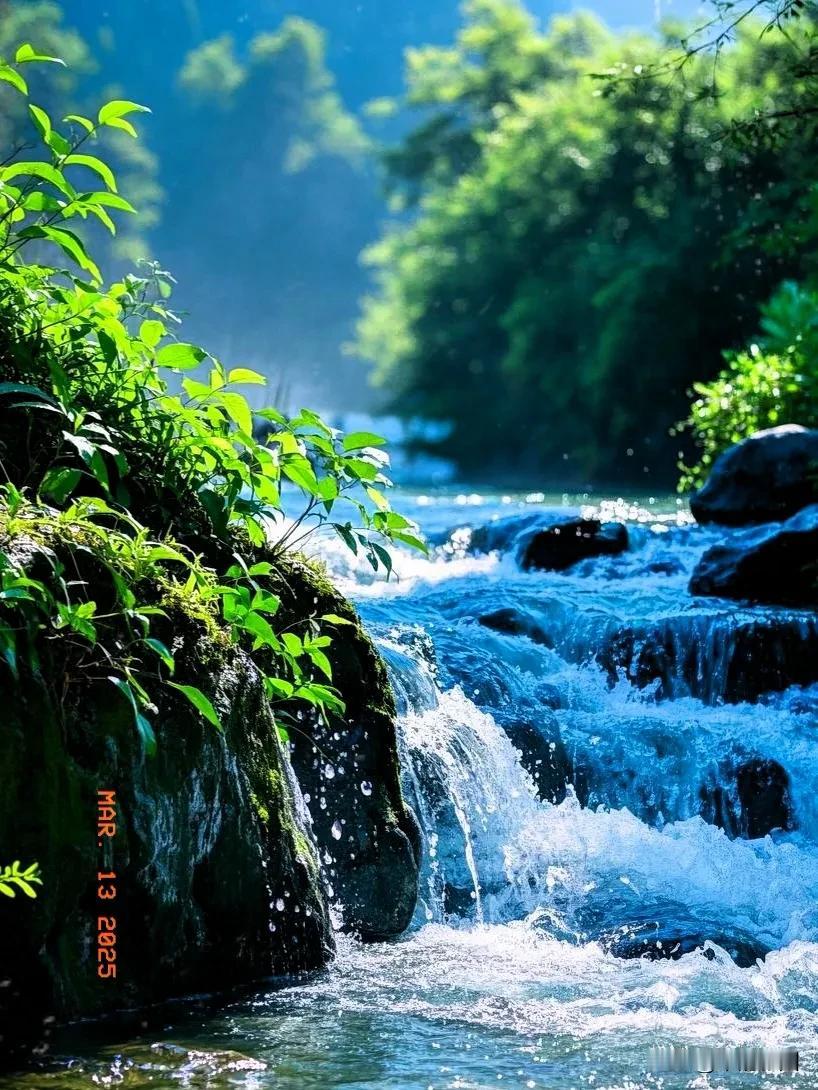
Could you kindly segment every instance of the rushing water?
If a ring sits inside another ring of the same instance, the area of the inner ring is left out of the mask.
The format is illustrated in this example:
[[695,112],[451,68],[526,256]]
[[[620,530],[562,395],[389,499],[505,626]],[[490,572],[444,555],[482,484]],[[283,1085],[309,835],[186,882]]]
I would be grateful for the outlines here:
[[[545,497],[438,496],[409,498],[403,505],[438,546],[430,558],[400,557],[397,580],[386,585],[338,550],[326,555],[387,656],[400,706],[404,787],[424,830],[422,893],[412,930],[398,942],[364,947],[342,936],[336,963],[321,974],[207,1011],[182,1008],[136,1043],[100,1047],[71,1034],[58,1045],[72,1060],[13,1081],[18,1087],[136,1087],[349,1088],[589,1087],[691,1086],[773,1076],[658,1076],[647,1073],[649,1045],[655,1042],[793,1045],[801,1050],[802,1084],[818,1085],[814,1048],[818,1029],[818,686],[766,692],[764,661],[749,658],[738,634],[786,621],[782,661],[814,631],[812,616],[693,600],[685,590],[693,564],[720,532],[695,527],[677,503],[607,504],[604,513],[629,521],[631,548],[625,555],[584,562],[567,574],[521,573],[510,545],[498,554],[471,555],[464,527],[547,506]],[[772,762],[786,773],[788,829],[749,839],[740,777]],[[670,667],[651,681],[611,667],[604,649],[621,632],[637,632],[637,649],[656,631]],[[529,635],[498,631],[479,620],[512,608]],[[525,769],[511,739],[537,739],[538,762]]]

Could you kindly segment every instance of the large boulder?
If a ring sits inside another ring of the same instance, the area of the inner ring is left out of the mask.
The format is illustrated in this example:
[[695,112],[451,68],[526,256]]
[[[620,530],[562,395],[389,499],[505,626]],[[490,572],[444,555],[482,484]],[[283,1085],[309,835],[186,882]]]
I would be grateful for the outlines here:
[[277,619],[286,627],[289,619],[332,614],[346,620],[327,652],[332,666],[333,680],[345,703],[344,714],[329,714],[326,720],[304,717],[290,733],[292,762],[312,816],[313,828],[345,926],[367,940],[379,940],[400,934],[410,923],[417,901],[421,837],[415,816],[402,797],[394,699],[384,663],[362,625],[353,607],[331,584],[318,566],[292,558],[283,563],[281,579],[274,587],[283,602]]
[[743,530],[705,552],[693,573],[690,583],[691,594],[721,597],[765,603],[815,607],[818,603],[818,504],[814,504],[782,523],[773,523]]
[[704,486],[691,500],[691,511],[698,522],[735,526],[786,519],[807,506],[818,502],[818,430],[810,430],[791,424],[759,432],[728,449],[716,461]]
[[[165,686],[157,689],[156,755],[144,755],[128,702],[92,670],[66,671],[58,644],[37,675],[0,668],[0,698],[4,709],[0,743],[0,843],[8,860],[39,861],[44,885],[37,900],[3,898],[0,907],[0,1053],[31,1040],[38,1025],[150,1004],[169,996],[224,989],[236,984],[323,966],[334,950],[326,896],[305,813],[259,674],[250,659],[199,622],[164,602],[174,634],[167,638],[176,659],[176,677],[205,691],[220,714],[220,732]],[[98,917],[116,919],[116,978],[98,978]],[[97,805],[99,792],[116,792],[116,835],[97,839]],[[113,898],[97,896],[99,886],[117,891]]]

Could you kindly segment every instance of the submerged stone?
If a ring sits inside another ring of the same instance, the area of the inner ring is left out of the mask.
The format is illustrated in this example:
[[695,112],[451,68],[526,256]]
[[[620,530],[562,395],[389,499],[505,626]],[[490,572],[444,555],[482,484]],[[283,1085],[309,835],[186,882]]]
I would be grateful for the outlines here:
[[706,957],[713,959],[717,956],[714,946],[726,951],[738,967],[747,968],[752,966],[769,952],[769,948],[752,936],[727,932],[717,927],[711,929],[696,921],[690,921],[690,930],[681,930],[677,922],[667,923],[657,921],[639,921],[624,924],[614,932],[603,937],[602,944],[609,953],[616,957],[626,959],[644,958],[651,961],[668,960],[677,960],[683,956],[701,949]]
[[553,638],[528,611],[515,607],[502,607],[478,617],[478,623],[485,627],[502,633],[525,636],[534,642],[550,648],[555,647]]
[[785,519],[807,506],[818,502],[818,476],[815,471],[818,461],[818,431],[790,424],[759,432],[726,450],[716,461],[704,486],[691,500],[691,511],[699,523],[715,523],[728,526],[739,526]]
[[784,690],[792,685],[807,685],[818,679],[818,618],[795,613],[776,615],[771,613],[751,614],[737,615],[692,613],[614,628],[603,635],[595,657],[613,686],[622,676],[638,689],[653,687],[657,700],[668,700],[691,695],[709,703],[754,700],[765,693]]

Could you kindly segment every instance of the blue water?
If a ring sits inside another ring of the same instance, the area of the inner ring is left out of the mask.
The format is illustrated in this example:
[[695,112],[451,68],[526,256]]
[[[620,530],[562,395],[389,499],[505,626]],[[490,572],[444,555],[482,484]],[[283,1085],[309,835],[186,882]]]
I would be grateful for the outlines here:
[[[813,616],[690,598],[686,587],[695,560],[722,532],[695,526],[675,499],[595,502],[588,497],[496,496],[450,493],[404,495],[399,505],[438,544],[429,558],[401,555],[389,584],[334,545],[314,545],[355,601],[389,662],[399,702],[404,789],[424,828],[422,892],[412,929],[398,942],[365,947],[341,936],[337,961],[324,973],[227,1004],[218,1014],[180,1010],[140,1040],[96,1047],[78,1034],[61,1041],[64,1057],[48,1071],[17,1078],[15,1087],[92,1087],[390,1088],[408,1090],[500,1087],[618,1088],[694,1086],[751,1079],[769,1084],[773,1076],[654,1076],[647,1071],[649,1046],[654,1042],[793,1045],[801,1051],[801,1085],[818,1086],[818,761],[818,686],[755,694],[751,703],[735,700],[736,628],[785,621],[807,640]],[[565,574],[521,572],[511,544],[502,554],[472,555],[468,529],[498,518],[552,509],[598,512],[628,523],[632,548],[623,556],[587,561]],[[737,809],[736,769],[747,760],[776,761],[789,779],[791,829],[751,839],[714,814]],[[694,663],[642,688],[599,660],[608,636],[623,629],[650,630],[669,631],[667,656]],[[521,724],[543,741],[544,782],[554,801],[542,801],[509,736]],[[507,608],[523,611],[537,638],[494,631],[479,618]],[[644,939],[658,958],[617,956]]]

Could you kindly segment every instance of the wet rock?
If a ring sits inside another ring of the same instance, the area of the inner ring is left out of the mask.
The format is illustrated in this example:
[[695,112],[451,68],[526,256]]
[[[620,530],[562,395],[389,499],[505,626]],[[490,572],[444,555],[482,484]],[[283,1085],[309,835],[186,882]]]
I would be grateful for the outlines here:
[[786,831],[794,828],[789,778],[784,768],[775,760],[755,758],[748,761],[738,769],[737,778],[738,796],[741,808],[740,825],[741,834],[750,839],[762,837],[777,829]]
[[716,953],[709,944],[713,944],[726,951],[739,967],[746,968],[755,965],[756,961],[765,957],[770,949],[751,936],[737,933],[727,933],[720,927],[707,928],[697,921],[690,921],[689,929],[681,930],[677,921],[667,924],[660,920],[650,921],[638,920],[623,925],[601,939],[604,948],[614,956],[625,959],[645,958],[649,960],[677,960],[686,954],[703,949],[706,957],[715,958]]
[[801,614],[728,616],[690,613],[651,623],[610,629],[603,635],[595,659],[607,674],[611,686],[623,677],[638,689],[654,687],[657,700],[673,699],[690,695],[709,703],[754,700],[765,693],[784,690],[793,685],[807,685],[818,679],[818,618]]
[[469,551],[476,554],[493,552],[512,553],[523,569],[564,571],[583,560],[596,557],[618,555],[628,549],[628,532],[624,524],[611,522],[605,523],[593,518],[583,518],[569,510],[557,509],[550,511],[540,509],[535,512],[499,519],[471,531]]
[[525,610],[514,607],[504,607],[482,615],[478,617],[478,623],[485,627],[502,633],[525,636],[534,642],[552,649],[554,645],[553,637],[546,631],[532,614]]
[[[224,988],[281,973],[317,968],[331,957],[333,940],[317,857],[308,833],[304,810],[265,695],[263,679],[246,654],[167,601],[169,635],[161,633],[174,652],[177,678],[202,688],[219,711],[222,727],[219,732],[169,689],[155,690],[157,755],[145,758],[128,703],[108,684],[71,671],[62,643],[47,648],[41,675],[58,683],[52,689],[22,668],[17,680],[5,669],[0,672],[0,698],[5,709],[0,741],[0,840],[13,858],[40,863],[44,885],[38,900],[4,898],[0,945],[1,976],[12,983],[0,990],[0,1023],[6,1047],[24,1038],[45,1016],[63,1020],[152,1003],[169,996]],[[104,980],[97,977],[96,932],[99,915],[116,918],[117,977]],[[118,810],[116,836],[99,847],[95,822],[98,791],[115,791]],[[109,904],[97,898],[99,870],[116,873],[116,895]]]
[[290,734],[292,763],[308,803],[316,837],[335,894],[342,908],[345,928],[368,940],[379,940],[400,934],[410,923],[417,899],[420,838],[417,823],[401,792],[395,702],[384,664],[350,603],[334,589],[318,567],[290,557],[275,588],[283,602],[277,619],[286,626],[288,617],[332,613],[349,620],[327,651],[332,666],[333,682],[346,705],[343,715],[331,713],[326,723],[314,718],[301,720]]
[[717,459],[705,485],[691,500],[691,511],[698,522],[735,526],[786,519],[805,507],[818,502],[818,430],[809,430],[796,425],[786,425],[760,432],[731,447]]
[[520,762],[534,782],[538,796],[543,801],[558,804],[565,799],[568,785],[572,780],[572,765],[562,738],[556,716],[549,709],[542,709],[535,722],[512,716],[497,715],[496,719],[520,754]]
[[721,763],[716,781],[703,784],[700,790],[703,819],[724,829],[729,836],[751,839],[761,838],[777,830],[788,831],[795,827],[789,777],[785,769],[774,760],[757,756]]
[[811,505],[783,523],[772,523],[740,531],[704,553],[691,578],[690,591],[693,595],[714,596],[765,603],[799,605],[813,608],[818,606],[818,505]]
[[618,555],[628,549],[628,531],[623,523],[603,523],[596,519],[574,519],[569,521],[560,522],[546,528],[539,529],[528,538],[520,554],[520,564],[525,569],[563,571],[583,560],[595,557]]

